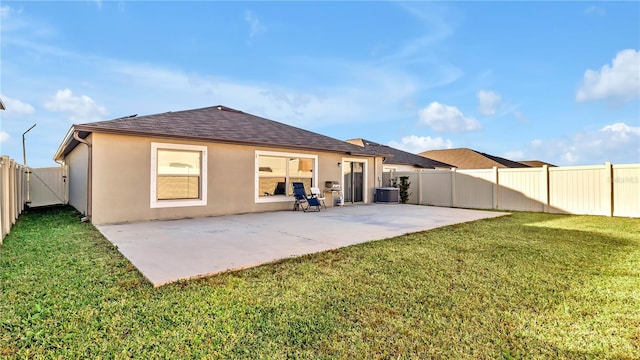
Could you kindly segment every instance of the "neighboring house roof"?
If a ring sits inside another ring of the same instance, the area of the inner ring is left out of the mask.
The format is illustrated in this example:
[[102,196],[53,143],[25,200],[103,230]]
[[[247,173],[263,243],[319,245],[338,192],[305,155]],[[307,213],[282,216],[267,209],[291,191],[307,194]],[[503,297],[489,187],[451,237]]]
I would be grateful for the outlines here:
[[532,160],[528,161],[519,161],[519,163],[521,163],[531,167],[541,167],[545,165],[546,165],[549,167],[555,167],[557,166],[546,162],[545,162],[538,160]]
[[345,140],[348,142],[365,148],[375,152],[380,156],[385,156],[383,163],[386,164],[411,165],[420,168],[451,168],[456,166],[411,153],[397,149],[371,141],[359,138],[355,139]]
[[5,110],[5,107],[1,99],[0,100],[0,110]]
[[158,137],[165,137],[204,141],[254,145],[337,152],[355,155],[374,156],[375,153],[354,145],[323,135],[219,105],[211,107],[141,116],[134,115],[112,120],[73,125],[53,159],[59,160],[71,151],[79,142],[73,138],[73,132],[77,130],[82,139],[92,132]]
[[451,164],[461,169],[480,169],[497,167],[500,168],[525,168],[530,166],[521,163],[466,148],[459,148],[455,149],[432,150],[423,152],[418,155],[423,156],[433,159]]

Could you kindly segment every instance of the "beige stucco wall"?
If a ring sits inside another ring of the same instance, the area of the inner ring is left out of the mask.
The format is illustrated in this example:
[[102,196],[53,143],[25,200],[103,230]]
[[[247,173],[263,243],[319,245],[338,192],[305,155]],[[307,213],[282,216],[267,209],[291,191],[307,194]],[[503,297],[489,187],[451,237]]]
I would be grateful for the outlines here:
[[[291,209],[293,202],[255,203],[255,150],[318,155],[318,187],[323,188],[325,181],[342,181],[342,169],[337,164],[347,157],[364,159],[368,164],[367,202],[372,202],[376,179],[375,171],[382,172],[381,159],[356,157],[327,152],[315,152],[286,149],[200,142],[94,133],[92,138],[93,148],[93,190],[92,223],[103,224],[163,219],[212,216]],[[208,146],[207,169],[207,205],[171,208],[150,208],[150,181],[151,142],[198,145]]]
[[[87,183],[88,147],[84,144],[80,144],[74,148],[74,150],[65,157],[65,164],[68,165],[69,204],[76,208],[83,215],[87,213]],[[86,140],[91,141],[91,134]]]

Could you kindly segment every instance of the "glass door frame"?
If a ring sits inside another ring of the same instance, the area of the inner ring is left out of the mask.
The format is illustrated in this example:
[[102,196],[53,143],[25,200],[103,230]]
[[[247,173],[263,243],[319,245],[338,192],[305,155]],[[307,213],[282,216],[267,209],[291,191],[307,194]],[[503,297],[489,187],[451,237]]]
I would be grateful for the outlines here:
[[[347,164],[352,163],[361,163],[363,167],[363,182],[362,186],[363,196],[362,202],[357,203],[368,203],[368,159],[356,158],[342,158],[341,166],[342,170],[341,169],[342,188],[342,192],[343,202],[346,197],[345,191],[347,190],[347,184],[344,183],[344,178],[347,171]],[[351,171],[351,167],[349,167],[349,171]],[[354,203],[352,200],[350,203]]]

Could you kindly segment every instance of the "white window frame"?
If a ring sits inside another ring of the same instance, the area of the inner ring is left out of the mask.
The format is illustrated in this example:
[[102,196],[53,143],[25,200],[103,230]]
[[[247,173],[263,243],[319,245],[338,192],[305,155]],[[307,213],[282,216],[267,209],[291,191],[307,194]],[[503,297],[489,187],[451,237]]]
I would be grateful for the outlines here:
[[267,151],[255,150],[255,168],[254,197],[255,203],[264,203],[287,202],[293,202],[295,197],[286,195],[284,196],[260,196],[259,185],[259,156],[270,156],[288,158],[302,158],[314,160],[313,175],[312,179],[314,184],[318,184],[318,155],[298,153]]
[[[151,142],[151,151],[150,204],[150,208],[165,208],[178,207],[203,206],[207,206],[207,165],[208,161],[207,152],[207,146],[167,143],[163,143]],[[200,199],[157,200],[157,155],[159,149],[166,150],[196,151],[201,153]]]

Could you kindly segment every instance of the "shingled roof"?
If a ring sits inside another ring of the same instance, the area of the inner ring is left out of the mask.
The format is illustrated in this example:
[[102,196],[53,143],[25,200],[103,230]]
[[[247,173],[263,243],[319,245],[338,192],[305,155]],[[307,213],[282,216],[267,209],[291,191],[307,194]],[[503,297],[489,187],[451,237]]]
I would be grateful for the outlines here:
[[[73,125],[70,134],[75,130],[79,131],[79,136],[83,138],[92,132],[122,134],[140,136],[164,137],[203,141],[253,145],[336,152],[357,155],[371,156],[375,154],[369,150],[323,135],[219,105],[211,107],[141,116],[132,116],[105,121]],[[70,152],[79,143],[69,134],[56,154],[55,159],[59,159]]]
[[386,164],[411,165],[420,168],[451,168],[456,166],[411,153],[397,149],[368,140],[359,138],[360,139],[355,139],[345,140],[349,143],[364,147],[364,148],[375,152],[380,156],[385,156],[383,163]]
[[549,167],[555,167],[557,166],[543,161],[537,160],[530,160],[526,161],[520,161],[518,162],[526,165],[530,167],[541,167],[545,165]]
[[517,162],[466,148],[458,148],[455,149],[431,150],[420,153],[419,155],[451,164],[460,169],[481,169],[497,167],[500,168],[525,168],[530,166]]

